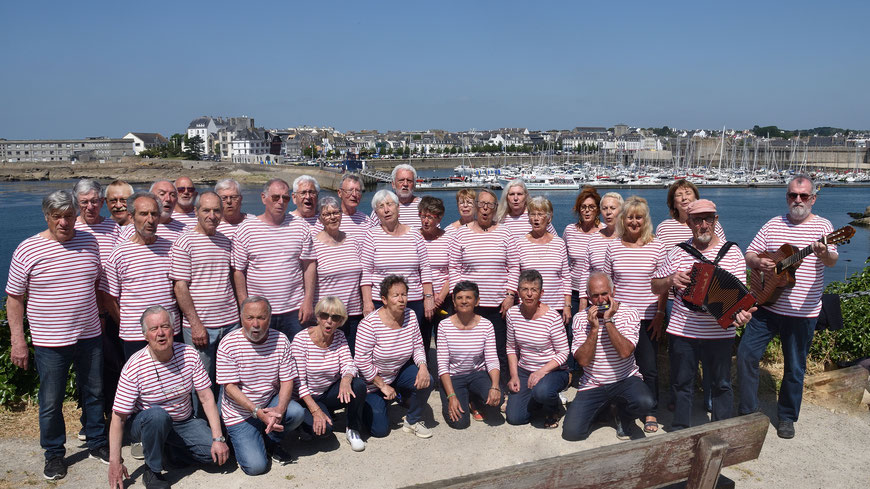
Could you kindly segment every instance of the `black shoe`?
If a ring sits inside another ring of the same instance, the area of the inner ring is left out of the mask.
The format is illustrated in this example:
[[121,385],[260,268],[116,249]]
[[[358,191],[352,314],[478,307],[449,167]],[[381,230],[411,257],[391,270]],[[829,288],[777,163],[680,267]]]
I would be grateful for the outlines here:
[[623,421],[622,423],[621,417],[617,415],[613,418],[614,420],[617,438],[621,440],[626,440],[630,439],[629,434],[625,431]]
[[777,428],[777,436],[784,439],[791,439],[795,436],[795,432],[794,425],[793,421],[779,420]]
[[292,464],[293,460],[291,455],[285,451],[281,445],[276,445],[272,451],[270,456],[273,462],[279,465],[285,465]]
[[103,446],[95,449],[89,450],[88,457],[92,459],[96,459],[107,465],[110,463],[109,458],[109,451],[107,446]]
[[43,473],[45,479],[50,480],[58,480],[64,478],[67,474],[67,468],[63,458],[64,457],[58,456],[46,460]]
[[166,480],[162,473],[158,473],[146,468],[143,475],[143,481],[146,489],[170,489],[171,487],[170,483]]

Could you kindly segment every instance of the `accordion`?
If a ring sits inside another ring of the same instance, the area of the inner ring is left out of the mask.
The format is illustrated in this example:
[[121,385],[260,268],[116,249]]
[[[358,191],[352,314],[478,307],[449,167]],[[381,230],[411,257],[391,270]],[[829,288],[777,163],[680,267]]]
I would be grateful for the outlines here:
[[691,310],[705,312],[713,316],[721,327],[727,329],[734,320],[736,313],[742,310],[747,310],[756,304],[756,300],[744,283],[738,278],[724,269],[709,263],[694,263],[690,272],[690,284],[683,290],[682,298],[684,305]]

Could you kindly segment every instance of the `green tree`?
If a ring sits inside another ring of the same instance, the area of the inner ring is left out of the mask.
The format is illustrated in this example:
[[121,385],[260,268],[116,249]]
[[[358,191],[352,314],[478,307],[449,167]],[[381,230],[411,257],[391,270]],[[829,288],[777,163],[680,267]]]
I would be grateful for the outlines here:
[[191,138],[186,136],[184,142],[186,149],[183,155],[185,159],[192,160],[199,160],[201,157],[203,151],[204,143],[203,139],[198,135]]

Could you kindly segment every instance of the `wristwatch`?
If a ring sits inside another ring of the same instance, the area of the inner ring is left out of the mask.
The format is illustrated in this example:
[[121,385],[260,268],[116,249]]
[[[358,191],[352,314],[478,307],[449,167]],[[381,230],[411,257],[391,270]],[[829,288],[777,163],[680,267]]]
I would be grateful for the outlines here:
[[223,436],[218,436],[220,437],[216,437],[212,438],[213,443],[214,442],[218,442],[225,443],[226,441],[225,437]]

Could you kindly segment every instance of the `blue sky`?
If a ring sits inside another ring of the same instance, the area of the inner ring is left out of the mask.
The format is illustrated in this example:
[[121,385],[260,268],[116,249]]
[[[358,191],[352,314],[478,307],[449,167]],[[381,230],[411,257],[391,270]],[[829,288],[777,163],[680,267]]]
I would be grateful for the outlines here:
[[53,2],[0,2],[0,55],[0,138],[119,137],[129,131],[179,133],[198,115],[249,115],[261,126],[329,125],[339,129],[449,129],[516,127],[543,129],[623,123],[642,127],[749,128],[755,124],[794,129],[829,126],[870,129],[870,69],[866,23],[870,15],[870,2],[701,2],[511,2],[467,1],[415,2],[241,2],[237,1]]

